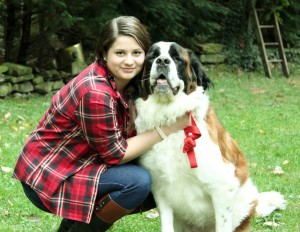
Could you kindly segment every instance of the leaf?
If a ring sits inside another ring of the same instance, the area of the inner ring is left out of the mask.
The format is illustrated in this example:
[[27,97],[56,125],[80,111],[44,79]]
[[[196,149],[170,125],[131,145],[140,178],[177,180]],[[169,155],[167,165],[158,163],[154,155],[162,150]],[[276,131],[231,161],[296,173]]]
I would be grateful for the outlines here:
[[9,113],[8,111],[4,116],[5,119],[8,119],[11,115],[10,111]]
[[159,218],[159,214],[158,210],[153,209],[148,212],[150,213],[147,213],[146,218],[153,219],[157,218],[158,216]]
[[266,92],[266,90],[262,88],[254,86],[254,87],[251,88],[251,92],[254,94],[262,94]]
[[20,130],[17,128],[19,127],[14,126],[10,126],[10,129],[16,131]]
[[17,116],[20,120],[25,121],[25,118],[19,115]]
[[265,226],[274,227],[278,227],[279,225],[279,224],[275,222],[268,221],[262,224]]
[[276,166],[274,170],[272,171],[274,175],[275,174],[280,175],[284,173],[283,169],[279,166]]
[[32,126],[28,123],[24,123],[23,126],[26,128]]
[[10,214],[8,210],[4,210],[3,213],[4,216],[9,216]]
[[264,134],[265,134],[267,133],[263,130],[261,129],[260,128],[259,133]]
[[12,206],[14,205],[9,199],[8,202],[11,207]]
[[1,167],[1,171],[8,173],[12,172],[14,170],[12,168],[8,167]]
[[257,166],[257,163],[250,163],[250,166],[254,168],[258,167]]
[[289,164],[289,160],[285,160],[283,163],[283,165],[285,165]]

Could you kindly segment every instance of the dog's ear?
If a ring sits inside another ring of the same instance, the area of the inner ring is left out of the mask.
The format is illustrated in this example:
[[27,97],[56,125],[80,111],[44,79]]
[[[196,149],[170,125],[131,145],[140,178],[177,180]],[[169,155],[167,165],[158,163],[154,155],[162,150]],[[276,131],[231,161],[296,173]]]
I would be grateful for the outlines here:
[[140,80],[141,93],[140,97],[144,99],[148,99],[146,98],[151,94],[150,81],[150,69],[148,61],[148,57],[146,56],[142,73],[142,76]]
[[191,69],[193,73],[193,75],[195,75],[197,80],[197,84],[198,86],[202,86],[204,89],[205,90],[212,86],[213,85],[211,81],[202,68],[202,66],[200,62],[198,57],[196,56],[194,52],[190,51],[188,52],[190,57],[191,63]]

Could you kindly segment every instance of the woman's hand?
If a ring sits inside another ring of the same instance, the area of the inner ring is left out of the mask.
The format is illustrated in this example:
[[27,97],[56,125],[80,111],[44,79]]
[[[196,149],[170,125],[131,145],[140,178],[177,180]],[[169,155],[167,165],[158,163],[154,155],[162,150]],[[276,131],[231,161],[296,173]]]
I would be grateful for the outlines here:
[[[162,141],[162,137],[156,129],[154,129],[142,133],[128,139],[127,140],[128,146],[125,153],[124,157],[122,159],[119,164],[122,164],[130,161],[138,157],[143,154],[147,151],[158,142]],[[192,113],[188,112],[187,113],[177,119],[175,123],[171,125],[167,126],[163,126],[160,128],[162,132],[166,137],[175,132],[182,130],[187,127],[191,125],[191,114]]]
[[177,119],[175,124],[169,126],[165,126],[161,127],[161,129],[166,136],[170,135],[171,134],[180,130],[182,130],[187,127],[191,125],[191,112],[188,112],[182,116],[178,118]]

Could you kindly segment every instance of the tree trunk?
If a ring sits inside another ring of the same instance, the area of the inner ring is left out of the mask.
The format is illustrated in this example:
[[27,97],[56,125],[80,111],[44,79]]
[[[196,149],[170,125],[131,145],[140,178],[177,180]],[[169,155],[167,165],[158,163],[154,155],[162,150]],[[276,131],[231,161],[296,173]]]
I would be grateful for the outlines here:
[[24,2],[23,8],[22,33],[20,47],[18,58],[18,63],[22,64],[26,64],[26,61],[27,53],[30,43],[31,24],[32,12],[32,0],[27,0],[25,1]]
[[11,0],[6,0],[6,5],[7,7],[6,12],[7,16],[6,18],[6,22],[4,26],[4,34],[5,32],[4,41],[5,51],[5,55],[4,57],[5,61],[13,61],[13,43],[15,35],[14,31],[16,26],[15,13],[16,6],[15,5]]

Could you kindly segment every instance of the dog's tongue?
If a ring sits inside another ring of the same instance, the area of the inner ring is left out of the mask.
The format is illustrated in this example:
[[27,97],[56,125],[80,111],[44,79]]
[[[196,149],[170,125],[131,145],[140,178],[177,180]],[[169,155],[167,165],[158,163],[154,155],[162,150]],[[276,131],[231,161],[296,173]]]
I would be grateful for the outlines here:
[[168,84],[167,80],[163,79],[158,79],[157,82],[158,85],[167,85]]

